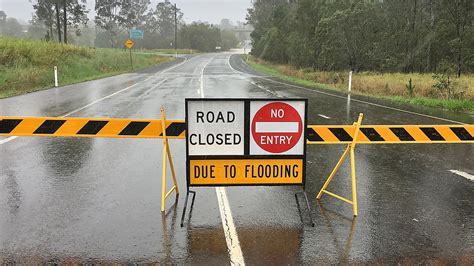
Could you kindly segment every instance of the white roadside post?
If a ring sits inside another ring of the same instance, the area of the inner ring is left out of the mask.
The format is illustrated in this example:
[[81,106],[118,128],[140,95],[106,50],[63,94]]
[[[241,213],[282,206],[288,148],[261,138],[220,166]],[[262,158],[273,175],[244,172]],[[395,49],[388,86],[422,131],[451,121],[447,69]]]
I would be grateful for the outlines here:
[[351,93],[352,78],[352,73],[354,72],[350,71],[349,74],[349,81],[348,88],[348,92]]
[[54,77],[55,87],[58,87],[58,75],[57,66],[54,66]]

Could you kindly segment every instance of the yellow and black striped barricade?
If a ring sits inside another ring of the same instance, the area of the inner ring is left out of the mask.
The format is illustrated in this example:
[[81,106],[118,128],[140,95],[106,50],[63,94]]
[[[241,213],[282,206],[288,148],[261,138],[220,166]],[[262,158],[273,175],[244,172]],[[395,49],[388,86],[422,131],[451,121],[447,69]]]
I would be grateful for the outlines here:
[[[423,143],[429,144],[438,143],[474,143],[474,125],[361,125],[358,134],[356,144],[407,144],[414,143],[418,144]],[[310,125],[307,129],[307,144],[349,144],[353,142],[354,130],[354,126],[349,125],[345,126]]]
[[[131,119],[113,118],[67,118],[45,117],[0,117],[0,136],[33,136],[56,137],[93,137],[116,138],[164,138],[162,120]],[[164,120],[166,137],[170,139],[184,138],[185,134],[185,125],[183,120]]]
[[[123,138],[163,138],[163,144],[162,189],[162,194],[161,211],[164,212],[165,208],[165,200],[174,190],[178,196],[179,191],[168,141],[168,139],[184,139],[185,135],[185,124],[183,120],[166,120],[164,111],[162,107],[161,112],[162,120],[133,119],[111,118],[98,118],[30,117],[0,117],[0,136],[30,136],[53,137]],[[166,193],[166,161],[169,160],[174,186]]]
[[[342,126],[338,125],[333,126],[321,125],[310,125],[307,129],[307,144],[348,144],[344,152],[317,195],[318,201],[325,194],[346,202],[353,206],[353,215],[357,216],[358,212],[357,205],[356,173],[355,170],[355,158],[354,151],[356,144],[418,144],[422,143],[426,144],[459,143],[474,143],[474,125],[361,125],[363,114],[360,114],[358,121],[351,126],[347,125]],[[350,154],[350,161],[352,185],[352,200],[348,199],[327,190],[327,188],[344,161],[348,154]]]

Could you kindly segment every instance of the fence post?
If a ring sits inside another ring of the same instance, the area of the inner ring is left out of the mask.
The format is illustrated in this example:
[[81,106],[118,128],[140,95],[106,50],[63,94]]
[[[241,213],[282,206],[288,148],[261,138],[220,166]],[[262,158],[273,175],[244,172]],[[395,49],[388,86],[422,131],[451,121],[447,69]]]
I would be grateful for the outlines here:
[[58,87],[58,75],[57,66],[54,66],[54,81],[55,87]]
[[350,71],[349,74],[349,79],[348,88],[348,92],[351,93],[352,81],[352,75],[353,71]]

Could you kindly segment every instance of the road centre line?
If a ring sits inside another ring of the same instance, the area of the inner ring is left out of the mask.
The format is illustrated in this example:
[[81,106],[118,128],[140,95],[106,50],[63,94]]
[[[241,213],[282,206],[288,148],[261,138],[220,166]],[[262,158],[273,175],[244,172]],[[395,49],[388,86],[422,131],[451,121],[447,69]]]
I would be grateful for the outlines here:
[[462,171],[456,170],[448,170],[452,173],[456,174],[465,178],[471,181],[474,181],[474,175],[472,175],[468,173]]
[[[87,108],[100,102],[116,95],[125,91],[154,77],[155,75],[165,73],[168,71],[178,67],[189,61],[194,59],[198,57],[199,56],[197,56],[188,60],[186,56],[184,61],[176,65],[170,67],[166,69],[151,75],[147,78],[123,89],[108,95],[102,98],[96,100],[86,105],[67,113],[60,116],[58,117],[67,117],[71,115]],[[7,143],[19,137],[15,136],[12,136],[5,139],[0,140],[0,145],[6,144]]]
[[229,204],[227,197],[225,187],[216,187],[216,193],[218,201],[220,212],[221,220],[222,222],[231,263],[231,265],[245,265],[245,263],[236,231],[235,225],[233,221]]
[[[355,99],[351,99],[351,101],[362,103],[374,106],[388,109],[405,113],[421,116],[425,117],[439,120],[459,124],[466,124],[466,123],[434,116],[424,114],[410,111],[397,108],[369,102],[361,100]],[[231,68],[244,74],[248,75],[252,77],[261,79],[276,83],[293,87],[305,90],[311,92],[325,95],[345,99],[347,99],[347,97],[326,92],[321,91],[314,89],[310,89],[296,85],[288,83],[275,80],[261,76],[254,75],[237,70],[230,65],[230,56],[229,59],[229,64]]]
[[327,116],[322,114],[318,114],[318,116],[319,116],[326,119],[330,119],[331,118]]
[[203,67],[201,71],[200,80],[200,92],[201,98],[204,98],[204,89],[203,91],[204,84],[203,86],[204,71],[206,67],[214,58],[213,56]]
[[[234,222],[233,221],[232,215],[225,188],[223,187],[216,187],[215,189],[218,202],[221,219],[224,232],[229,255],[231,261],[231,265],[245,265],[245,264]],[[209,63],[215,58],[213,57],[202,67],[201,73],[200,86],[201,98],[205,98],[204,93],[204,85],[203,81],[204,75],[204,70]]]

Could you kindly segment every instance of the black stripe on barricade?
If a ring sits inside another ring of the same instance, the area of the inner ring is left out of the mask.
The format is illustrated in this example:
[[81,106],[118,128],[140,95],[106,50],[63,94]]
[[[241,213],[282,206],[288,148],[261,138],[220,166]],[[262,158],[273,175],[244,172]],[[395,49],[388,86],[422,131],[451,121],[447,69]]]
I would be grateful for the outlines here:
[[135,135],[139,135],[140,133],[150,122],[144,121],[132,121],[118,134],[121,135],[128,135],[130,136]]
[[0,120],[0,133],[9,133],[15,129],[17,125],[21,123],[22,119],[2,119],[4,120]]
[[435,128],[431,127],[420,127],[420,130],[432,141],[443,141],[445,140]]
[[[184,132],[186,128],[185,125],[185,123],[181,122],[172,122],[166,129],[166,135],[169,136],[178,136]],[[160,136],[163,136],[163,133],[161,133]]]
[[390,128],[391,131],[398,137],[400,141],[414,141],[414,139],[406,130],[406,129],[399,127],[395,128]]
[[324,141],[316,132],[313,128],[307,128],[307,140],[310,141],[318,142],[322,142]]
[[457,137],[462,141],[473,141],[474,139],[474,137],[464,128],[450,127],[452,128],[450,128]]
[[360,128],[360,131],[371,141],[385,141],[385,139],[373,128]]
[[95,135],[109,122],[107,121],[100,121],[90,120],[92,121],[88,121],[77,133],[79,135]]
[[352,137],[346,132],[344,128],[329,128],[329,129],[339,140],[340,141],[352,141]]
[[35,134],[53,134],[67,121],[65,120],[46,120],[32,133]]

